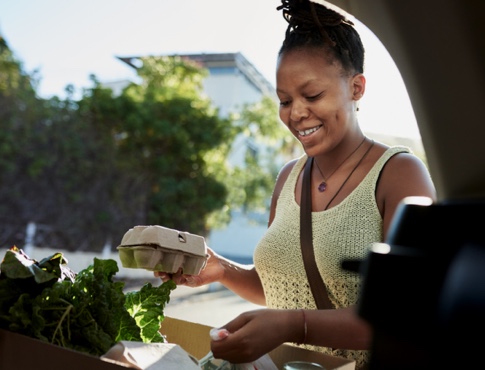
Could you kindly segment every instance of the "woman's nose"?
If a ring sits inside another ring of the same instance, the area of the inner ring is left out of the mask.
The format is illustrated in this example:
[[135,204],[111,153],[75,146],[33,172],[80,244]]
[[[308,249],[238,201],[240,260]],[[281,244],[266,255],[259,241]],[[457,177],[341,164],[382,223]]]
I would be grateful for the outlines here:
[[290,119],[295,122],[299,122],[303,119],[308,117],[308,111],[304,104],[297,102],[293,102],[292,107],[291,105]]

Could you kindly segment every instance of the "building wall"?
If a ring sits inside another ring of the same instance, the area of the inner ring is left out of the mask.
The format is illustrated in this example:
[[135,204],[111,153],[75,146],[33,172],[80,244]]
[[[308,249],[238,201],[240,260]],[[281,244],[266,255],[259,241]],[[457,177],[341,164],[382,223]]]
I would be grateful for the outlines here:
[[225,116],[231,111],[240,111],[244,104],[254,103],[260,101],[263,95],[240,71],[232,69],[227,69],[226,73],[211,74],[204,82],[204,91],[211,99],[215,105],[221,109],[221,115]]
[[[223,229],[212,230],[207,239],[207,244],[217,252],[225,256],[243,263],[252,263],[252,257],[255,246],[266,230],[268,213],[260,214],[252,213],[246,214],[239,210],[235,210],[232,214],[232,221]],[[221,116],[226,116],[231,112],[240,111],[244,105],[259,102],[263,96],[263,92],[248,79],[244,73],[237,68],[217,68],[208,70],[210,74],[204,82],[204,91],[211,99],[214,105],[219,107]],[[241,136],[235,139],[232,151],[228,160],[232,165],[243,166],[247,145],[245,137]]]

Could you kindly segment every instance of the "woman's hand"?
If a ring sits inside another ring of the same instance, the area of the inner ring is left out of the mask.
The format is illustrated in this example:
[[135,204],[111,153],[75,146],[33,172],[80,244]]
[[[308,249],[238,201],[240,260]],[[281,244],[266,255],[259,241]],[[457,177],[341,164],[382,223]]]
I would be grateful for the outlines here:
[[191,275],[183,274],[181,269],[177,272],[173,274],[160,271],[155,271],[154,276],[159,278],[164,282],[165,282],[171,279],[178,285],[185,285],[191,287],[197,287],[220,281],[224,273],[224,269],[220,262],[219,257],[214,251],[207,247],[207,251],[209,255],[206,266],[201,271],[199,275]]
[[215,358],[223,359],[233,363],[246,363],[254,361],[285,342],[294,340],[298,337],[303,335],[303,328],[299,313],[295,310],[285,310],[261,309],[243,313],[221,328],[228,330],[229,334],[221,339],[211,341],[211,349]]
[[254,361],[284,343],[288,342],[309,344],[319,346],[335,348],[344,348],[358,350],[370,350],[372,342],[372,329],[368,323],[357,315],[354,306],[344,308],[325,310],[277,309],[264,309],[245,312],[221,328],[222,339],[211,341],[211,349],[215,357],[223,359],[233,363],[246,363]]

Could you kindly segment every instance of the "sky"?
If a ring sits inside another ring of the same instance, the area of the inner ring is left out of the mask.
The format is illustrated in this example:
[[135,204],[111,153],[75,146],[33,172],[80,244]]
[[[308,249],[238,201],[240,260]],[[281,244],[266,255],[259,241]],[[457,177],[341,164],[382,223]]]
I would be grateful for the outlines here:
[[[274,87],[276,56],[284,36],[287,23],[276,8],[281,2],[277,0],[50,0],[0,0],[0,34],[4,37],[15,56],[23,65],[24,70],[29,73],[37,71],[40,81],[38,88],[39,95],[46,98],[56,95],[64,98],[66,85],[72,84],[78,91],[91,86],[89,75],[94,74],[101,83],[134,78],[134,70],[116,57],[200,53],[228,53],[241,52]],[[419,131],[409,98],[402,78],[390,55],[371,31],[354,18],[366,50],[365,74],[367,81],[366,93],[360,104],[360,123],[363,131],[409,138],[420,138]]]

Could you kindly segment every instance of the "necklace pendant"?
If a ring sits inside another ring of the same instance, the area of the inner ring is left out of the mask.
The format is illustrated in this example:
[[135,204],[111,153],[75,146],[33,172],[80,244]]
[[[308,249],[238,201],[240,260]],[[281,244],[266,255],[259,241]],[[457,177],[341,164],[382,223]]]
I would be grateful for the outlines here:
[[324,181],[323,181],[319,184],[318,188],[319,192],[323,192],[325,191],[327,187],[327,183]]

